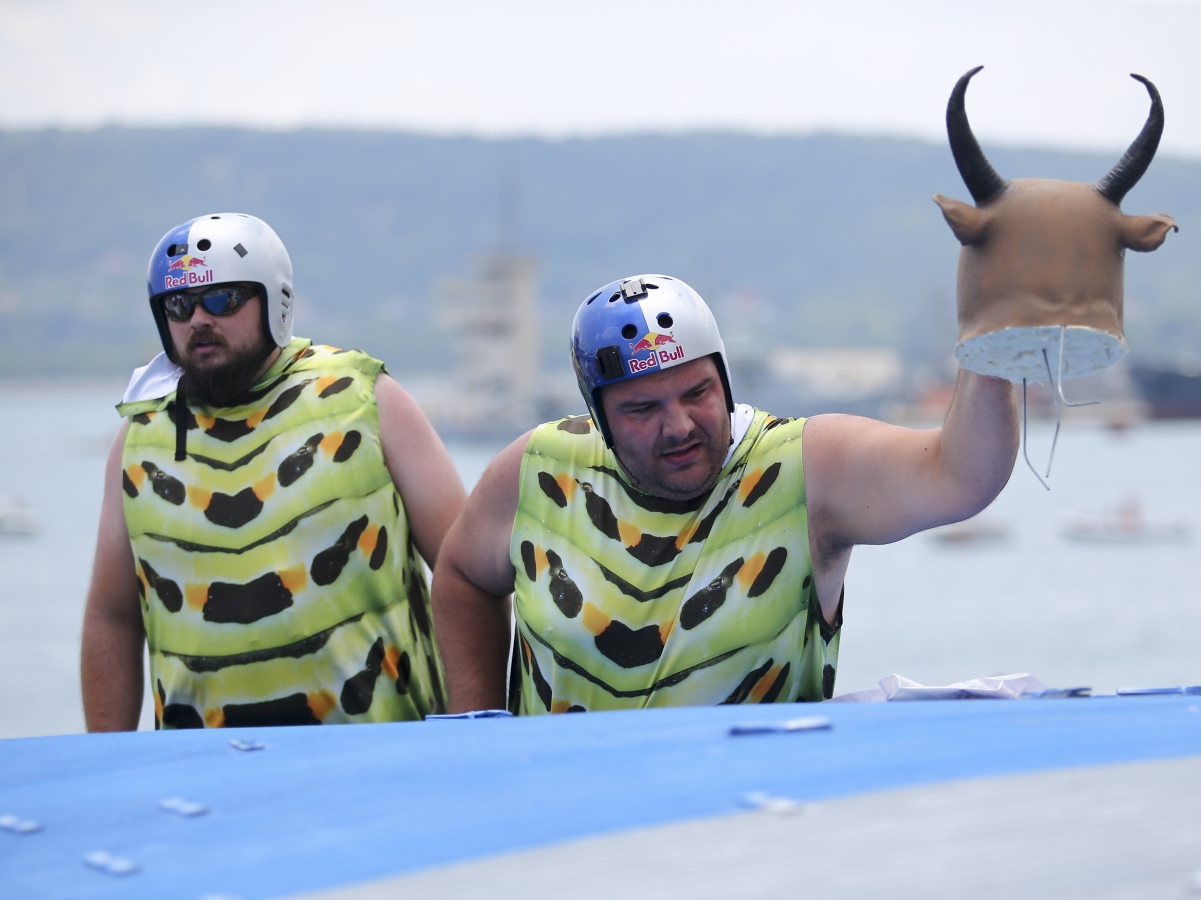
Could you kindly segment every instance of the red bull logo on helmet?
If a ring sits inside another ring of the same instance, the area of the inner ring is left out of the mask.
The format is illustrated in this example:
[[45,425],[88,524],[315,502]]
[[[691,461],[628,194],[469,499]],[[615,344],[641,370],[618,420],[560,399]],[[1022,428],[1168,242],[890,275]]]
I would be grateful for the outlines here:
[[[166,289],[190,287],[212,282],[214,273],[208,269],[205,259],[201,257],[189,255],[185,255],[170,263],[168,267],[164,285]],[[207,271],[196,271],[201,268]],[[176,271],[179,275],[171,275]]]
[[[632,353],[637,354],[650,351],[649,357],[644,359],[634,358],[629,360],[630,375],[637,374],[684,359],[685,355],[683,347],[676,344],[674,337],[670,334],[649,332],[638,341],[629,345]],[[666,345],[675,345],[669,349]]]

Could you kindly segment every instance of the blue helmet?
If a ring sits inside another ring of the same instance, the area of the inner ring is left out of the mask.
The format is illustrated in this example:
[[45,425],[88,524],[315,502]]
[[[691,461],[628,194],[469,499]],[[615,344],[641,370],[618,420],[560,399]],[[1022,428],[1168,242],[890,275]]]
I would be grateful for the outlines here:
[[644,375],[707,356],[715,356],[729,411],[734,409],[725,348],[712,313],[701,297],[686,283],[668,276],[652,274],[622,279],[606,285],[587,298],[576,313],[572,330],[572,363],[583,398],[606,444],[612,447],[612,437],[600,399],[601,387]]

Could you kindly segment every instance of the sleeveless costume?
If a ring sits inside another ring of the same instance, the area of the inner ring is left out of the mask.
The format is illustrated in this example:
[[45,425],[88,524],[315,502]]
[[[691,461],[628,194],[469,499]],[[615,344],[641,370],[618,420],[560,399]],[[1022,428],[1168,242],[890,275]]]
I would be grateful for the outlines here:
[[384,364],[358,351],[342,351],[294,338],[240,406],[213,410],[196,405],[187,408],[186,460],[176,461],[178,406],[175,393],[117,407],[131,421],[123,451],[124,510],[137,570],[158,728],[370,722],[415,719],[443,710],[442,675],[433,639],[426,577],[411,542],[405,510],[383,460],[373,385]]
[[631,486],[589,418],[576,417],[540,426],[531,436],[521,462],[519,503],[509,552],[516,574],[514,605],[517,636],[510,678],[510,710],[524,714],[683,705],[817,701],[833,696],[842,608],[832,628],[823,618],[812,579],[801,441],[804,420],[779,419],[757,410],[710,492],[689,502],[650,497]]

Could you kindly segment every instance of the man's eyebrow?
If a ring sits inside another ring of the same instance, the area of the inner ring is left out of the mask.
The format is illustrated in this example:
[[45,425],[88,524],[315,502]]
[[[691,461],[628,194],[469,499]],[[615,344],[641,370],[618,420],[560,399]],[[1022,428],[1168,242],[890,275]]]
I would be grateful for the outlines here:
[[[705,375],[693,385],[681,391],[680,396],[685,396],[709,387],[713,384],[714,379],[714,375]],[[624,409],[641,406],[652,405],[661,402],[656,398],[633,398],[625,400],[619,401],[618,407]]]

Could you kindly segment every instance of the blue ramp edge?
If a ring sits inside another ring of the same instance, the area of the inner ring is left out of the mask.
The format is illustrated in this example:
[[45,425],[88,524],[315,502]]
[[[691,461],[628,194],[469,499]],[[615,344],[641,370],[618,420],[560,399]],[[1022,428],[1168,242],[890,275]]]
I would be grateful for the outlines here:
[[[1201,708],[1197,697],[1149,697],[1032,701],[969,701],[895,704],[694,708],[527,718],[356,726],[87,735],[0,741],[0,813],[40,821],[45,831],[25,836],[0,831],[0,898],[199,898],[214,895],[263,900],[588,836],[734,812],[744,792],[761,791],[803,800],[817,800],[956,779],[1201,754]],[[828,731],[730,737],[732,723],[826,715],[834,726]],[[100,849],[139,865],[139,873],[119,878],[86,868],[81,858]],[[158,802],[171,796],[204,803],[212,812],[185,819],[159,810]],[[264,742],[264,750],[239,753],[229,741],[241,737]]]

